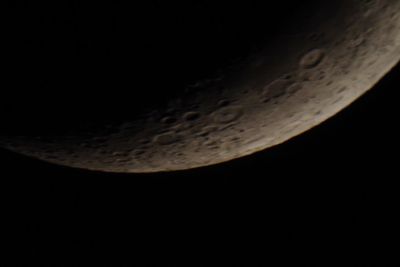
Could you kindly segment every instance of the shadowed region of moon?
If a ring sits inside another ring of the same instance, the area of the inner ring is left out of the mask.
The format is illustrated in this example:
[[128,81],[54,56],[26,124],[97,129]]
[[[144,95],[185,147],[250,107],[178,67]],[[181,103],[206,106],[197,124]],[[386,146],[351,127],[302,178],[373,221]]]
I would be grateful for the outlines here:
[[4,83],[8,86],[2,95],[0,115],[2,123],[0,131],[0,145],[10,150],[57,164],[86,169],[114,172],[155,172],[187,169],[224,162],[256,152],[281,143],[319,124],[343,109],[376,84],[400,60],[400,1],[394,0],[369,1],[363,0],[310,1],[280,1],[264,3],[253,1],[224,4],[211,1],[177,3],[154,1],[138,4],[96,2],[92,5],[72,1],[41,3],[21,1],[4,4],[3,14],[6,20],[4,60]]

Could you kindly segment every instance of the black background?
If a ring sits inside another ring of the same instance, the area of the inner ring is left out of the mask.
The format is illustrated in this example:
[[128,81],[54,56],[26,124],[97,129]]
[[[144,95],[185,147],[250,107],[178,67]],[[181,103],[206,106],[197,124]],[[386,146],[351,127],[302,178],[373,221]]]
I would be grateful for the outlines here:
[[85,171],[53,165],[1,150],[1,180],[2,214],[4,241],[16,266],[23,260],[28,260],[30,266],[37,262],[44,265],[74,263],[68,266],[87,266],[88,262],[99,261],[108,266],[118,266],[116,262],[149,263],[156,261],[176,262],[186,258],[191,262],[215,262],[214,255],[222,262],[240,262],[244,263],[264,261],[318,263],[350,256],[357,262],[373,259],[379,250],[390,254],[395,251],[399,235],[398,206],[399,202],[398,183],[398,90],[400,83],[400,67],[397,67],[370,91],[349,107],[319,126],[283,144],[247,157],[218,165],[186,171],[154,174],[115,174]]

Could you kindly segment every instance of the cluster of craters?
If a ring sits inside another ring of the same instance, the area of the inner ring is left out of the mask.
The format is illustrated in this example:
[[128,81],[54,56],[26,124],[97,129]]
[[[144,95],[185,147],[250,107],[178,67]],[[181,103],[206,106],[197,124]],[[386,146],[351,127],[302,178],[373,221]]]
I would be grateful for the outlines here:
[[346,106],[371,87],[400,59],[400,40],[400,2],[392,0],[342,0],[344,18],[339,14],[333,14],[323,26],[315,25],[314,32],[293,36],[291,40],[298,49],[288,54],[279,51],[268,51],[272,54],[280,52],[280,63],[273,66],[263,63],[263,58],[255,68],[257,76],[254,82],[244,75],[237,83],[221,81],[216,82],[215,88],[191,88],[192,97],[184,96],[171,104],[167,108],[150,112],[140,120],[109,126],[115,130],[108,134],[95,134],[84,140],[72,137],[61,145],[56,142],[36,140],[26,145],[24,138],[7,140],[5,145],[11,149],[56,163],[78,167],[106,171],[129,172],[148,172],[187,169],[226,161],[261,150],[284,141],[320,123]]

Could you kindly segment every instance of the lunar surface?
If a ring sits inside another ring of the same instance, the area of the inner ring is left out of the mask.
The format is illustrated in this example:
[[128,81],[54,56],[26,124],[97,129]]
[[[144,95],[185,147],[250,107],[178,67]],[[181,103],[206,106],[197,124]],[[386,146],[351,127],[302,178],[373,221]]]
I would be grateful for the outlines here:
[[[118,8],[119,13],[107,21],[108,7],[79,7],[72,17],[66,6],[49,7],[57,11],[53,17],[43,16],[40,20],[29,12],[30,6],[9,6],[9,20],[25,17],[18,31],[13,30],[8,34],[18,41],[8,41],[15,54],[11,55],[6,73],[13,93],[4,93],[0,145],[7,149],[53,163],[72,167],[111,172],[152,172],[180,170],[220,163],[254,153],[279,144],[314,127],[343,109],[376,84],[400,60],[400,0],[338,0],[334,1],[304,1],[296,6],[288,2],[267,10],[256,6],[215,6],[211,1],[196,5],[164,7],[152,7],[145,10],[141,7]],[[175,25],[185,25],[180,31]],[[282,22],[276,19],[282,13]],[[154,16],[144,21],[150,13]],[[271,18],[267,14],[278,14]]]

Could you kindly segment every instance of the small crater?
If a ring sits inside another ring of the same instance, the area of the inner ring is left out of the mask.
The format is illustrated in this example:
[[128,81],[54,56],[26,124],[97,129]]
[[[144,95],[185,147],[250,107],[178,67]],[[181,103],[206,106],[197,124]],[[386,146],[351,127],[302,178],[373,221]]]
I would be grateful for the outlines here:
[[283,78],[281,79],[286,80],[290,80],[295,79],[296,75],[295,73],[287,73],[281,77]]
[[132,159],[127,157],[124,158],[120,157],[122,158],[117,158],[116,161],[118,163],[128,163],[132,161]]
[[155,142],[162,145],[167,145],[172,144],[178,141],[178,138],[174,132],[165,132],[167,133],[160,134],[155,136],[154,138],[154,142]]
[[227,140],[230,142],[235,143],[237,143],[242,140],[241,139],[239,136],[233,136],[235,137],[231,137]]
[[218,107],[225,107],[230,105],[230,101],[226,99],[223,99],[218,102]]
[[183,115],[183,119],[187,121],[194,121],[200,118],[200,114],[198,112],[190,111],[192,112],[188,112]]
[[198,134],[198,136],[206,137],[207,136],[212,133],[217,131],[218,129],[218,127],[216,126],[210,125],[212,126],[206,126],[203,128],[202,129]]
[[356,34],[354,35],[353,35],[349,41],[348,45],[350,49],[351,48],[355,48],[361,46],[365,41],[365,37],[361,34]]
[[304,86],[300,83],[294,83],[287,87],[285,91],[286,91],[286,95],[289,96],[294,94],[301,90],[303,87]]
[[272,100],[277,99],[286,94],[286,92],[287,88],[291,86],[293,84],[291,81],[278,79],[274,81],[267,86],[263,91],[262,96],[262,100],[265,104],[266,103]]
[[145,150],[141,149],[135,149],[132,153],[134,157],[139,157],[145,154],[146,152]]
[[140,139],[139,142],[139,144],[144,145],[146,145],[152,142],[148,139]]
[[347,89],[347,87],[345,86],[341,87],[340,87],[337,92],[339,94],[340,94],[346,91]]
[[311,34],[308,37],[311,41],[316,42],[321,41],[319,40],[323,39],[323,34],[317,33],[316,32]]
[[336,104],[343,100],[344,97],[341,95],[337,98],[333,100],[335,101],[332,101],[332,104]]
[[213,114],[214,120],[220,123],[229,123],[238,120],[243,114],[242,108],[239,106],[232,106],[228,107],[225,107],[221,108],[218,110]]
[[125,158],[129,156],[129,153],[125,151],[114,151],[110,154],[113,156],[117,158]]
[[302,74],[302,76],[303,80],[308,81],[317,81],[322,80],[326,77],[326,73],[323,71],[307,71]]
[[367,6],[372,6],[378,4],[380,0],[361,0],[362,3]]
[[212,149],[218,149],[219,147],[218,143],[214,140],[209,140],[205,142],[204,145]]
[[325,54],[323,50],[321,49],[313,49],[303,56],[300,61],[300,66],[307,69],[316,67],[317,66],[321,63],[325,56]]
[[161,121],[162,123],[167,124],[172,124],[176,122],[177,120],[176,118],[169,116],[167,116],[161,119]]
[[364,5],[365,11],[364,16],[367,17],[369,16],[378,10],[379,7],[381,6],[382,2],[381,0],[362,0],[362,1]]

